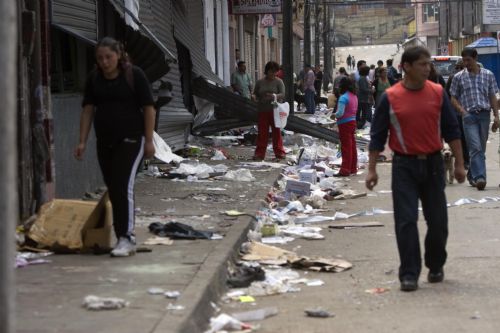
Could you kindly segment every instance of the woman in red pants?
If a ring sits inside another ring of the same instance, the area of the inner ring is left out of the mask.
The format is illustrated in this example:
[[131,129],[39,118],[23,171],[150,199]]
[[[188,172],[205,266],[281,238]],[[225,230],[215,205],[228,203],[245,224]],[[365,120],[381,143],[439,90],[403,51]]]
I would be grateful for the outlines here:
[[258,102],[258,129],[257,146],[254,155],[254,160],[264,160],[267,147],[269,131],[270,126],[272,130],[273,151],[277,159],[284,159],[286,154],[283,147],[283,143],[281,133],[281,129],[275,127],[272,102],[276,99],[281,102],[285,96],[285,89],[283,81],[275,75],[279,70],[279,64],[271,61],[265,65],[265,78],[257,81],[254,90],[253,98]]
[[342,78],[339,85],[340,91],[340,95],[337,112],[335,114],[339,131],[339,135],[340,139],[342,160],[341,168],[335,176],[344,177],[357,173],[357,153],[355,137],[356,125],[356,115],[358,104],[358,100],[356,95],[354,82],[349,78]]

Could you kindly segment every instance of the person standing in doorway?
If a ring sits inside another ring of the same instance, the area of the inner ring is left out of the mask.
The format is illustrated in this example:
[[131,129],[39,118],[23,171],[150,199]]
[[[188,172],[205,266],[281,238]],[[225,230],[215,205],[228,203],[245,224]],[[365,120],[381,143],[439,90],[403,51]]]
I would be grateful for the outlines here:
[[248,73],[246,73],[246,65],[244,61],[239,61],[238,66],[238,70],[234,72],[231,76],[231,86],[234,92],[245,98],[250,99],[251,95],[252,87],[252,82],[250,77]]
[[314,114],[316,106],[315,105],[315,89],[314,85],[315,79],[315,74],[310,65],[306,65],[305,67],[304,86],[305,102],[306,108],[306,113],[309,114]]
[[469,157],[470,163],[467,177],[470,184],[480,190],[484,190],[487,182],[485,157],[486,145],[488,139],[491,109],[493,112],[494,118],[492,128],[494,132],[498,129],[499,123],[498,102],[496,96],[498,92],[497,82],[493,73],[485,68],[481,68],[477,62],[477,50],[470,48],[465,48],[461,53],[465,69],[454,75],[450,90],[452,103],[456,110],[461,114],[464,128],[464,132],[469,152]]
[[134,194],[134,181],[137,170],[143,157],[149,158],[154,156],[153,134],[155,123],[155,113],[154,102],[150,85],[145,75],[141,69],[130,64],[122,44],[110,37],[106,37],[97,43],[95,52],[97,67],[89,76],[86,83],[81,113],[79,143],[75,149],[74,154],[75,158],[79,160],[83,158],[90,129],[93,120],[97,141],[97,155],[104,181],[108,189],[109,195],[113,210],[113,226],[118,241],[110,255],[117,257],[123,257],[135,254],[135,240],[134,227],[135,223]]
[[276,127],[274,122],[273,107],[274,100],[283,101],[285,97],[285,87],[283,81],[275,76],[279,69],[279,65],[275,62],[268,62],[265,66],[265,77],[257,81],[254,90],[254,98],[258,104],[257,108],[258,114],[258,131],[257,144],[254,156],[254,160],[262,161],[265,157],[268,142],[269,128],[271,126],[272,134],[272,139],[273,149],[276,159],[280,160],[285,158],[286,154],[284,150],[281,133],[281,129]]
[[465,174],[461,152],[460,132],[456,117],[444,89],[439,85],[427,80],[430,70],[430,54],[427,49],[417,46],[405,50],[401,60],[405,74],[403,81],[388,89],[383,95],[376,109],[371,129],[371,140],[369,146],[369,162],[366,186],[370,191],[377,185],[378,179],[376,168],[377,157],[383,150],[389,133],[389,146],[394,152],[392,167],[392,192],[396,237],[400,260],[399,275],[401,291],[416,291],[422,264],[417,224],[419,213],[418,202],[420,198],[428,229],[425,239],[425,265],[430,269],[426,279],[431,283],[443,282],[444,276],[443,268],[447,257],[446,246],[448,231],[447,203],[445,193],[445,177],[444,164],[441,152],[443,147],[442,138],[448,143],[455,156],[455,177],[460,184],[465,180]]

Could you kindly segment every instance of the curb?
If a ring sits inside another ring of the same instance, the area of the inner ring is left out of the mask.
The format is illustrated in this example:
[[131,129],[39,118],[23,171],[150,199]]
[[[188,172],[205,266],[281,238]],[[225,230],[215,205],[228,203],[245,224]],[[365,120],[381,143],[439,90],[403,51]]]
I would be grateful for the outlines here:
[[[188,303],[194,305],[192,308],[186,308],[182,313],[182,318],[177,317],[175,321],[170,319],[173,314],[167,313],[151,333],[168,332],[191,333],[198,332],[202,332],[206,330],[206,326],[213,314],[214,310],[209,302],[217,302],[220,297],[226,289],[227,271],[227,262],[235,258],[241,245],[246,239],[247,234],[253,224],[253,218],[245,222],[237,222],[229,231],[226,236],[216,247],[201,266],[199,270],[189,285],[183,292],[178,304]],[[187,303],[182,301],[187,299]]]

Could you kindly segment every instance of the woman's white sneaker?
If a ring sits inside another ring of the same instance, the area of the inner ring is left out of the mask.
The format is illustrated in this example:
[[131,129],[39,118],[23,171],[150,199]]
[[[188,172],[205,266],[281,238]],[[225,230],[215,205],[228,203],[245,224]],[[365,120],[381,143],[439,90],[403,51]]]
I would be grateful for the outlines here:
[[115,247],[111,252],[111,256],[114,257],[126,257],[134,255],[136,253],[136,249],[135,242],[131,241],[129,238],[125,237],[120,237]]

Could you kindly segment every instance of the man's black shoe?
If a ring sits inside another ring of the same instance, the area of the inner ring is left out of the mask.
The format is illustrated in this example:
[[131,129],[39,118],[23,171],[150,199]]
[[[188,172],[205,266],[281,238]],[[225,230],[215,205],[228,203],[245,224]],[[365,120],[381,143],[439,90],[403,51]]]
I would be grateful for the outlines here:
[[438,270],[433,272],[434,271],[429,271],[428,276],[427,278],[429,283],[438,283],[443,281],[444,279],[444,272],[442,268]]
[[417,280],[411,279],[404,279],[401,281],[401,285],[400,287],[401,291],[409,292],[412,291],[416,291],[418,288],[418,284]]

